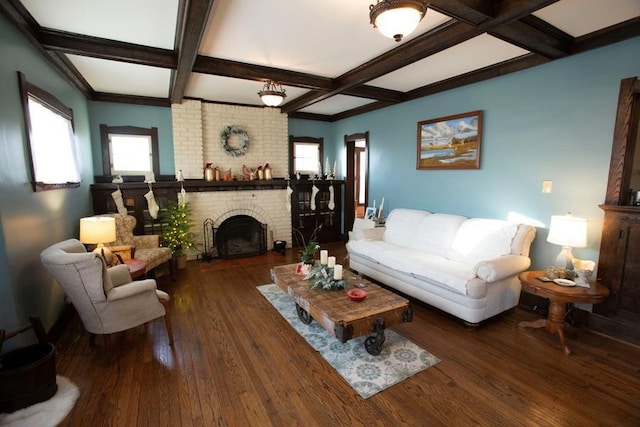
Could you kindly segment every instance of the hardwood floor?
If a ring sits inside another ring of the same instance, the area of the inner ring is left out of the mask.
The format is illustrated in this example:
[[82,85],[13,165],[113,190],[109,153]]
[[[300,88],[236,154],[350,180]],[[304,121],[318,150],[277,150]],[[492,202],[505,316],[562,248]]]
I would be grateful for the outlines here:
[[[187,269],[178,271],[175,283],[168,276],[158,280],[159,287],[171,294],[171,312],[175,344],[169,347],[164,322],[160,319],[143,326],[111,336],[109,352],[105,354],[102,339],[96,340],[97,347],[89,347],[89,334],[85,332],[76,316],[57,344],[57,373],[67,377],[80,388],[80,398],[62,426],[374,426],[503,425],[544,426],[587,426],[591,425],[634,426],[640,425],[640,349],[581,329],[568,336],[573,355],[565,357],[555,337],[548,336],[543,329],[518,331],[517,322],[536,319],[538,315],[517,308],[473,330],[454,318],[414,301],[414,321],[394,329],[440,358],[442,362],[364,401],[288,324],[254,287],[271,282],[269,270],[272,266],[297,261],[292,249],[285,256],[275,253],[239,260],[214,260],[210,264],[190,261]],[[343,245],[328,245],[331,254],[344,259]]]

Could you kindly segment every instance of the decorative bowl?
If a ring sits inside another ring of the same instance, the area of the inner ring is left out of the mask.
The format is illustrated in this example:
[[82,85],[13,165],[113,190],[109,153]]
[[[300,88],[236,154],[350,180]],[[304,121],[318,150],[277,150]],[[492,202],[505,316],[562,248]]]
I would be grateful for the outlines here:
[[367,296],[367,292],[361,289],[352,289],[347,292],[348,297],[352,300],[358,302],[363,301]]

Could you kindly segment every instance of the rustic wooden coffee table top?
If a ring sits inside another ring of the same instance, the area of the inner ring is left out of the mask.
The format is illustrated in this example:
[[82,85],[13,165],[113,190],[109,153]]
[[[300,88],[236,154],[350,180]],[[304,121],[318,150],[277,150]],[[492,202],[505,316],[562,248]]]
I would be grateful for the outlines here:
[[[382,333],[385,328],[404,322],[410,322],[412,318],[411,308],[408,300],[346,270],[343,274],[343,278],[348,284],[347,289],[335,291],[310,288],[311,280],[306,280],[295,272],[297,264],[291,264],[272,268],[272,276],[276,284],[293,298],[297,305],[328,331],[343,342],[355,337],[373,333]],[[361,302],[352,301],[347,295],[348,290],[356,288],[355,283],[360,283],[364,285],[363,290],[367,292],[367,297]]]

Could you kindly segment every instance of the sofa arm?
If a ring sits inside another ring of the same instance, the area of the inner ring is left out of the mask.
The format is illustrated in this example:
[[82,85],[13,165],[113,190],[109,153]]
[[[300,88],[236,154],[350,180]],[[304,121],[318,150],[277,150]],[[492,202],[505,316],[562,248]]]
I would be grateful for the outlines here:
[[133,237],[136,248],[141,249],[147,249],[156,248],[160,246],[160,235],[135,235]]
[[531,263],[530,257],[519,255],[507,255],[496,258],[481,261],[474,266],[474,273],[480,278],[488,282],[492,282],[504,279],[511,276],[515,275],[528,269]]

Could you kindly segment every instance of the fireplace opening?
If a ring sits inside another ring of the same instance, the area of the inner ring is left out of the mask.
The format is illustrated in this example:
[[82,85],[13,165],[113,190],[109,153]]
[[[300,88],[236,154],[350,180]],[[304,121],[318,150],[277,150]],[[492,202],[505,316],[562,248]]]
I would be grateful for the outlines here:
[[236,215],[223,221],[218,228],[214,230],[214,239],[217,252],[219,257],[225,259],[254,256],[266,253],[267,224],[262,224],[253,217],[246,215]]

